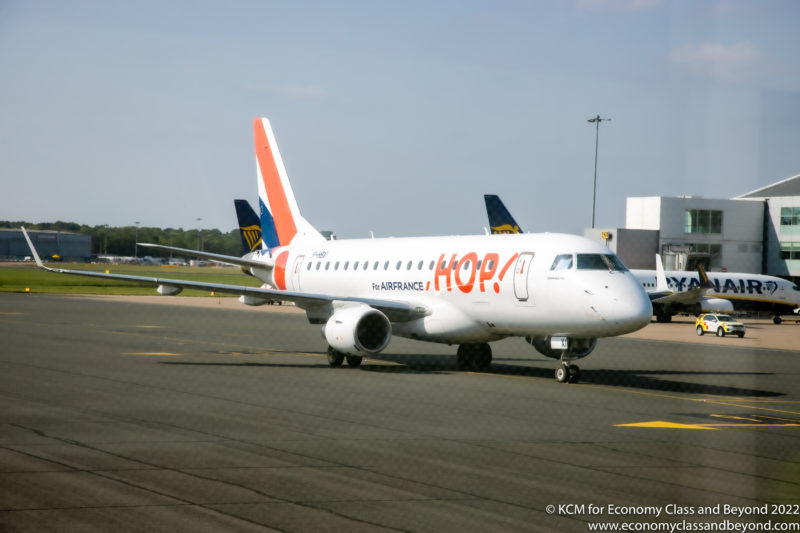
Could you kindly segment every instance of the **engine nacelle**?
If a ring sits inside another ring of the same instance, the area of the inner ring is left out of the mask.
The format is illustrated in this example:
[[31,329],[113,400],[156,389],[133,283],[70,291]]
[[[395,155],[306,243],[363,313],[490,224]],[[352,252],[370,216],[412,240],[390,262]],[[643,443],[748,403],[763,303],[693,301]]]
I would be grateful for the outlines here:
[[336,350],[347,355],[354,355],[375,354],[385,349],[391,338],[392,329],[391,324],[387,317],[378,310],[366,305],[345,307],[338,310],[329,318],[324,327],[323,332],[328,344]]
[[[587,356],[593,351],[597,343],[597,338],[569,338],[567,353],[570,359],[579,359]],[[562,354],[562,350],[552,348],[550,337],[541,337],[535,338],[526,336],[525,340],[535,348],[541,354],[551,358],[560,359]]]
[[703,298],[700,303],[701,313],[730,313],[734,311],[734,307],[731,301],[729,300],[718,298]]

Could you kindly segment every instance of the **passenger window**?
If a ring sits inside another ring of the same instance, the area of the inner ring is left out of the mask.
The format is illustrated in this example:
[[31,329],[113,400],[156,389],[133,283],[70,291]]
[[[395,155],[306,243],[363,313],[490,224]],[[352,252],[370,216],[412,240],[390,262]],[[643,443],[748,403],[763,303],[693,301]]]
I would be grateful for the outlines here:
[[330,261],[328,261],[327,263],[326,261],[325,269],[326,271],[329,270],[330,265]]
[[398,261],[396,265],[396,270],[400,270],[402,263],[402,261]]
[[339,268],[340,262],[338,261],[335,263],[334,270],[338,270]]
[[388,270],[389,262],[390,261],[385,261],[384,266],[384,270]]
[[482,260],[479,259],[476,266],[476,270],[480,271],[482,263]]
[[307,270],[310,270],[312,266],[312,264],[310,261],[307,265]]
[[379,265],[379,262],[377,261],[375,261],[373,266],[373,270],[377,270]]
[[423,263],[422,259],[420,262],[419,260],[418,266],[418,270],[422,270],[423,266],[424,261]]
[[321,262],[318,261],[316,265],[316,270],[319,270],[321,265]]
[[551,270],[567,270],[572,268],[573,262],[573,258],[572,254],[561,254],[556,256],[555,260],[551,266]]
[[434,269],[435,261],[431,261],[429,265],[429,270],[433,270]]
[[489,272],[494,268],[494,260],[489,260],[487,264],[487,266],[486,271]]
[[407,266],[407,270],[410,270],[412,266],[412,261],[408,261]]

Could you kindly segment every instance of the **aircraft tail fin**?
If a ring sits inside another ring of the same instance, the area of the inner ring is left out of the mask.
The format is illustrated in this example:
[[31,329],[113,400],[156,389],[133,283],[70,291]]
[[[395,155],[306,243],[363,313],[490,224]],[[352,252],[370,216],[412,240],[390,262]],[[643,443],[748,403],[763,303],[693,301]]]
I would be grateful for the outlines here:
[[[274,244],[270,247],[269,238],[265,240],[263,236],[262,224],[259,217],[246,200],[240,199],[235,199],[234,201],[242,244],[243,254],[245,254],[259,250],[266,246],[270,248],[277,246],[277,236],[274,237]],[[274,223],[271,228],[273,234],[275,234]]]
[[669,287],[667,281],[663,264],[660,254],[656,254],[656,285],[655,292],[659,293],[669,291]]
[[713,283],[710,280],[702,264],[698,264],[697,269],[700,281],[699,287],[709,289],[714,287]]
[[497,195],[493,195],[485,194],[484,196],[489,223],[492,234],[501,234],[524,233],[520,228],[517,223],[504,204]]
[[292,190],[269,120],[265,118],[254,119],[255,150],[257,166],[259,198],[263,236],[268,236],[270,226],[274,226],[278,246],[286,246],[296,239],[321,241],[325,238],[309,223],[301,215]]

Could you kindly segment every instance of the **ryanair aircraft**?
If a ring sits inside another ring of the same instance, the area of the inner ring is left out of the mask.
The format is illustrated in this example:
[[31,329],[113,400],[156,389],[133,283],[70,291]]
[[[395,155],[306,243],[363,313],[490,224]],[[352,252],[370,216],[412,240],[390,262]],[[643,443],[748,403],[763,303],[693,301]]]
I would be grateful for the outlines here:
[[543,355],[561,360],[554,375],[559,382],[577,382],[580,369],[572,362],[591,353],[599,338],[629,333],[648,325],[652,312],[650,300],[635,277],[608,248],[581,236],[557,234],[495,235],[347,240],[327,240],[301,215],[269,122],[264,118],[253,121],[263,246],[240,257],[162,247],[240,266],[266,283],[262,288],[49,268],[35,255],[39,267],[56,272],[157,284],[160,294],[176,294],[185,287],[240,295],[244,302],[255,306],[273,300],[291,301],[304,310],[310,323],[323,325],[330,366],[360,366],[363,356],[376,354],[385,349],[394,335],[431,342],[458,344],[457,359],[460,368],[486,370],[493,359],[489,342],[512,336],[523,337]]

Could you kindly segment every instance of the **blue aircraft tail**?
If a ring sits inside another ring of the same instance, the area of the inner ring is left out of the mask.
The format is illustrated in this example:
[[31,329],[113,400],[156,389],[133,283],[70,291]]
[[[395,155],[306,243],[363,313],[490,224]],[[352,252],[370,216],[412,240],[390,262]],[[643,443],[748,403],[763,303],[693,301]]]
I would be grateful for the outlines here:
[[523,233],[515,220],[506,207],[497,195],[490,195],[486,194],[484,196],[489,223],[490,229],[492,234],[510,234]]

